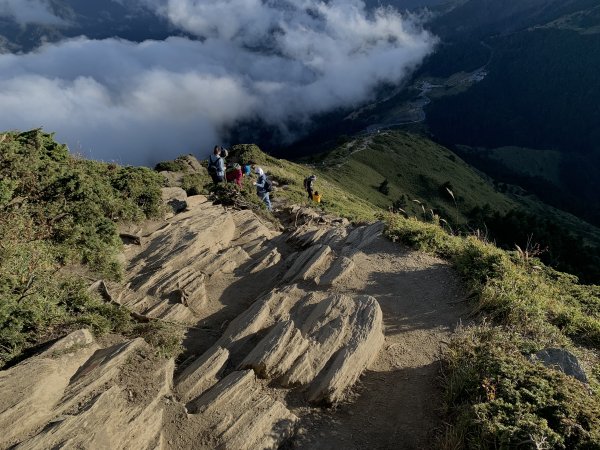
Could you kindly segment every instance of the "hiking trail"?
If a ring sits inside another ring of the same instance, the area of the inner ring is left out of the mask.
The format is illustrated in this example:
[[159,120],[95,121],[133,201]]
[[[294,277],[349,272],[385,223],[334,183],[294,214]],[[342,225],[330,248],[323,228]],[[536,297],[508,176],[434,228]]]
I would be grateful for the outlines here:
[[439,377],[439,351],[468,312],[460,279],[446,262],[386,240],[382,222],[353,227],[347,221],[298,206],[278,205],[283,232],[250,211],[238,211],[214,205],[204,196],[187,197],[183,191],[171,187],[164,194],[178,208],[164,220],[122,230],[128,241],[125,247],[126,279],[120,283],[99,281],[91,286],[109,300],[128,307],[141,320],[165,320],[187,326],[184,353],[175,361],[157,356],[143,339],[128,340],[116,335],[97,339],[84,329],[73,333],[0,374],[0,448],[27,448],[228,449],[428,449],[443,424],[442,393]]

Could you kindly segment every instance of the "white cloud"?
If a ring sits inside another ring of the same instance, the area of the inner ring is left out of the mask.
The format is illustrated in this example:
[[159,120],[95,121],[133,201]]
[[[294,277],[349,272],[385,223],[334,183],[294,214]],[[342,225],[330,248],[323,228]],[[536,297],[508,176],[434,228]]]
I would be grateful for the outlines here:
[[45,46],[27,55],[0,55],[0,122],[3,128],[25,128],[41,126],[57,132],[57,137],[68,142],[71,148],[100,159],[115,159],[128,163],[151,163],[187,152],[206,151],[225,138],[226,132],[241,120],[259,119],[284,131],[292,123],[304,123],[314,115],[340,107],[349,107],[367,100],[380,82],[399,82],[432,50],[434,38],[394,11],[381,9],[372,14],[366,12],[362,1],[272,0],[225,0],[217,2],[182,0],[161,0],[154,6],[175,25],[197,36],[198,40],[172,37],[164,41],[148,41],[138,44],[115,39],[97,41],[81,38]]
[[65,22],[51,11],[49,4],[44,0],[0,0],[0,17],[8,17],[23,25],[31,23],[39,24],[58,25],[65,25]]

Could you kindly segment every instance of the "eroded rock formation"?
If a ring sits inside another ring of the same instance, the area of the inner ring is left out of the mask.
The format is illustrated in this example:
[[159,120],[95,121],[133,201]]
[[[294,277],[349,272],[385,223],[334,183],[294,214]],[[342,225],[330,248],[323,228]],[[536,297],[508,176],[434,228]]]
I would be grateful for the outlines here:
[[0,447],[34,448],[112,448],[151,449],[172,447],[162,434],[165,397],[171,395],[170,406],[183,412],[178,416],[199,447],[238,449],[274,448],[294,433],[298,419],[286,402],[286,392],[295,392],[312,404],[333,404],[343,399],[383,345],[382,312],[376,299],[367,295],[351,295],[334,291],[354,271],[354,254],[382,233],[382,224],[352,228],[342,220],[315,218],[299,209],[293,210],[296,226],[290,233],[275,232],[250,211],[227,211],[201,196],[180,199],[180,192],[168,194],[185,204],[187,209],[146,230],[128,230],[127,261],[127,280],[123,283],[98,283],[94,286],[106,299],[128,307],[140,318],[166,320],[188,325],[211,320],[223,326],[221,335],[208,350],[186,360],[174,378],[175,361],[155,357],[142,339],[100,344],[85,330],[71,334],[43,352],[0,374],[0,428],[6,431],[0,437]]

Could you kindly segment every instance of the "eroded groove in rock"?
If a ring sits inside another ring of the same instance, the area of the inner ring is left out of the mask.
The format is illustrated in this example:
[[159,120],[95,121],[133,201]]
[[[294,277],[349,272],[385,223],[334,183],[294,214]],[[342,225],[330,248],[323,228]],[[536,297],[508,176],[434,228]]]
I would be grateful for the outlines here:
[[[233,321],[217,345],[230,349],[230,355],[240,361],[240,369],[252,368],[261,378],[279,381],[282,386],[290,388],[301,386],[308,389],[309,401],[334,403],[343,399],[346,392],[356,381],[377,353],[383,341],[381,309],[374,298],[366,296],[329,295],[319,292],[308,293],[296,287],[289,287],[274,292],[253,304],[248,310]],[[251,348],[238,344],[261,334],[265,336]],[[207,354],[216,351],[214,346]],[[203,365],[198,360],[194,366]]]
[[179,375],[177,382],[177,388],[181,398],[182,402],[186,403],[202,394],[218,382],[221,375],[229,358],[229,351],[221,347],[216,347],[208,351],[189,366]]
[[80,330],[72,333],[59,341],[43,353],[27,360],[10,369],[0,372],[0,435],[0,448],[7,448],[19,438],[25,436],[46,423],[56,414],[52,411],[60,400],[73,375],[98,348],[90,332],[86,330]]
[[267,254],[257,263],[251,269],[250,273],[258,273],[274,266],[280,263],[282,259],[280,252],[276,249],[273,249]]
[[283,278],[283,281],[287,282],[291,282],[299,280],[307,280],[314,276],[316,272],[328,263],[328,259],[332,251],[330,247],[326,245],[316,245],[305,250],[298,256],[290,269],[286,273]]
[[[196,323],[204,313],[203,309],[207,304],[214,308],[219,298],[210,298],[212,286],[216,285],[218,289],[222,283],[221,279],[227,275],[242,276],[250,271],[247,267],[254,255],[262,252],[279,233],[269,230],[252,211],[226,211],[220,206],[211,205],[201,196],[193,199],[186,211],[178,214],[169,220],[170,227],[159,228],[144,237],[144,246],[128,246],[129,271],[126,288],[114,289],[121,293],[120,303],[145,316],[188,324]],[[272,257],[253,273],[275,266],[280,260],[274,252]],[[243,273],[238,273],[243,266]]]
[[248,355],[241,364],[241,368],[252,368],[260,377],[274,379],[284,374],[301,354],[305,352],[310,344],[302,335],[300,331],[294,325],[292,320],[279,322],[259,344]]
[[328,403],[334,403],[343,399],[346,389],[354,384],[362,373],[377,354],[384,341],[384,336],[382,330],[382,323],[383,319],[381,310],[376,300],[369,296],[361,296],[356,298],[358,306],[350,322],[353,331],[348,342],[335,357],[331,364],[324,373],[319,374],[309,391],[309,400],[313,402],[324,401]]
[[338,285],[343,278],[347,276],[351,273],[354,268],[354,263],[350,257],[342,256],[335,260],[335,261],[327,272],[319,279],[317,284],[324,286],[334,286]]
[[98,350],[80,367],[70,380],[69,384],[62,399],[59,411],[66,412],[72,407],[78,404],[81,399],[90,395],[115,379],[118,375],[122,366],[126,364],[128,358],[138,349],[147,345],[141,337],[134,340],[114,345],[110,347]]
[[212,436],[217,448],[242,450],[259,448],[274,449],[278,447],[280,443],[292,434],[298,418],[293,414],[280,402],[269,396],[258,383],[252,370],[245,370],[231,373],[210,390],[194,402],[194,408],[202,418],[205,425],[202,432]]
[[12,445],[20,449],[71,448],[93,449],[102,448],[137,449],[156,448],[162,428],[162,398],[171,391],[174,361],[156,357],[141,338],[100,349],[88,330],[79,330],[57,342],[44,352],[0,374],[0,425],[3,430],[0,442],[2,448]]

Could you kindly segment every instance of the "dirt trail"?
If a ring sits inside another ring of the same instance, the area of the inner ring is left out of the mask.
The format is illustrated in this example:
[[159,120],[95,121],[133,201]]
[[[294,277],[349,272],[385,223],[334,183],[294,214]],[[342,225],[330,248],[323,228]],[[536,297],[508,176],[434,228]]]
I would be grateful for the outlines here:
[[290,226],[283,232],[248,211],[225,210],[201,196],[187,198],[183,192],[181,203],[187,207],[161,222],[127,232],[135,241],[126,248],[127,275],[124,283],[94,283],[103,296],[132,310],[139,319],[175,321],[188,328],[184,354],[177,362],[157,357],[142,339],[97,340],[83,329],[57,342],[53,347],[0,374],[0,425],[14,424],[14,417],[24,417],[0,439],[0,448],[17,444],[19,448],[57,448],[71,443],[79,448],[176,449],[429,449],[442,422],[442,394],[438,377],[440,348],[467,312],[463,290],[454,271],[444,261],[405,248],[382,237],[383,223],[356,226],[308,208],[279,206],[281,219]]
[[442,425],[441,405],[442,395],[439,380],[439,351],[468,311],[464,305],[464,292],[453,270],[444,262],[436,258],[404,248],[383,238],[380,238],[354,257],[356,268],[339,289],[343,292],[372,295],[377,299],[383,311],[385,343],[378,356],[361,378],[355,389],[351,400],[331,410],[306,411],[301,424],[302,431],[290,444],[289,448],[308,449],[430,449],[436,432]]

